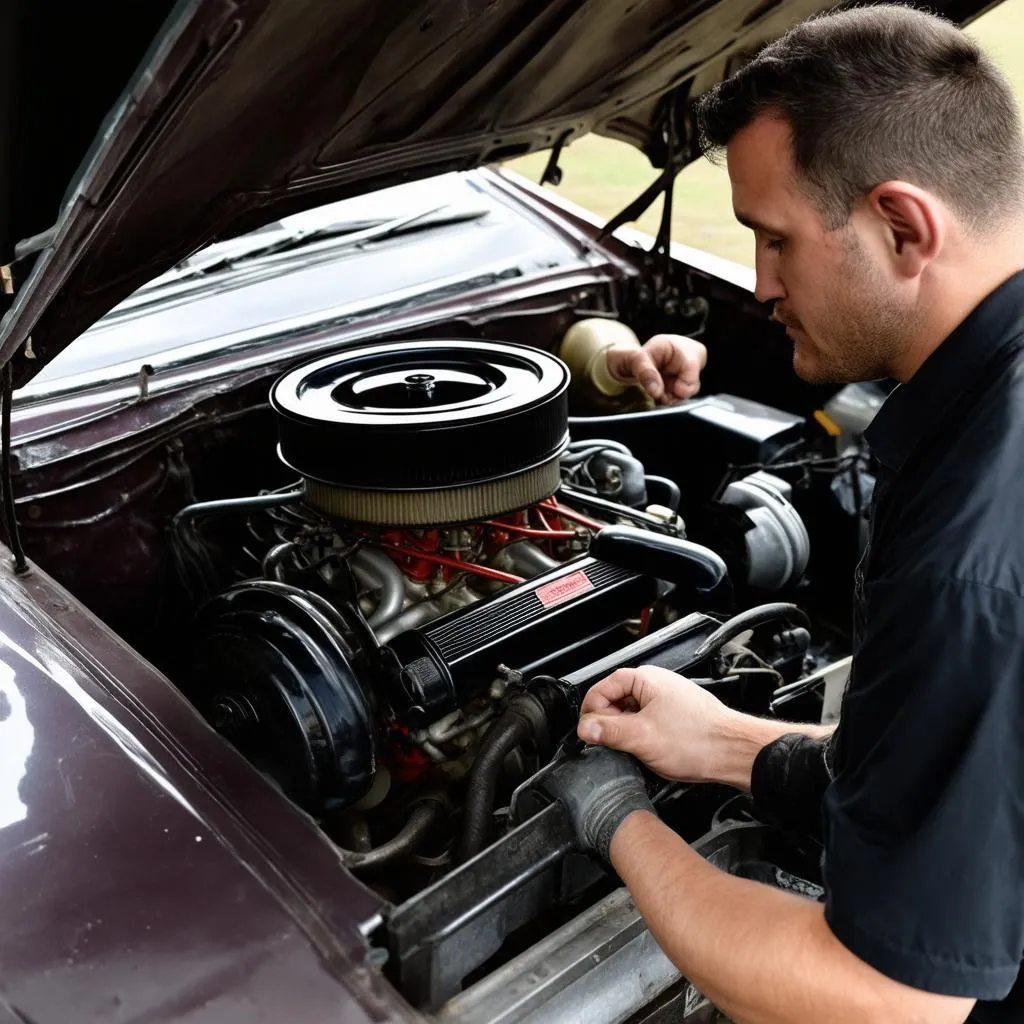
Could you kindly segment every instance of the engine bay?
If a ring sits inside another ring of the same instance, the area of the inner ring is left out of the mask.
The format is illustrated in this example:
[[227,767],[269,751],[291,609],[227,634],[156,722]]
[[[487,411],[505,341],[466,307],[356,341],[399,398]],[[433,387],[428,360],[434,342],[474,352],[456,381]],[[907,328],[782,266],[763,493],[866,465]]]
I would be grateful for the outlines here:
[[[686,674],[736,709],[790,720],[821,721],[835,717],[849,662],[844,604],[868,478],[858,446],[803,415],[723,391],[657,407],[637,388],[602,378],[599,355],[608,344],[640,343],[616,318],[581,317],[549,349],[452,333],[356,343],[222,392],[195,428],[174,431],[87,467],[81,484],[56,486],[38,471],[23,520],[32,551],[48,547],[59,578],[166,674],[207,722],[330,839],[341,865],[381,898],[385,911],[362,926],[368,957],[416,1009],[450,1022],[570,1019],[584,989],[589,1020],[625,1021],[660,998],[667,1007],[700,1003],[657,947],[612,873],[576,847],[565,816],[537,787],[549,765],[576,749],[575,726],[586,690],[618,668],[653,664]],[[659,816],[724,869],[814,893],[821,852],[758,821],[748,798],[724,787],[669,783],[651,775],[647,784]],[[69,557],[66,507],[93,492],[100,510],[82,523],[90,539]],[[122,497],[112,505],[96,486],[113,481]]]
[[[169,538],[176,579],[197,609],[189,670],[175,680],[211,724],[331,837],[345,866],[384,897],[393,912],[367,930],[402,993],[420,1008],[437,1012],[472,982],[576,913],[615,894],[607,871],[577,852],[559,808],[546,806],[534,783],[554,757],[573,748],[578,711],[587,688],[619,667],[653,664],[683,672],[745,711],[819,721],[843,678],[843,649],[819,637],[798,596],[807,590],[812,540],[798,506],[801,478],[833,477],[849,464],[806,443],[801,418],[743,399],[719,394],[674,406],[588,417],[569,417],[570,368],[553,355],[516,344],[437,339],[364,345],[301,365],[277,380],[271,392],[282,463],[298,475],[293,483],[253,495],[195,503],[174,515]],[[750,810],[731,792],[652,781],[659,807],[692,842],[751,825]],[[204,539],[210,525],[244,522],[244,537],[233,545],[235,584],[217,590],[219,549]],[[801,862],[803,879],[815,872],[813,855],[802,848],[774,855]],[[694,468],[681,481],[673,466],[686,459]]]

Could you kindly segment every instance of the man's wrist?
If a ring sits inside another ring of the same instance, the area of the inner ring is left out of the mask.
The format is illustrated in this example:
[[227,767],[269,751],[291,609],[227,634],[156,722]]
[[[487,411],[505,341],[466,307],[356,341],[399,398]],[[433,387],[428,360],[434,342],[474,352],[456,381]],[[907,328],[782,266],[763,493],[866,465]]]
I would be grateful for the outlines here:
[[728,785],[746,792],[750,792],[752,768],[756,757],[765,746],[790,733],[799,732],[814,736],[826,736],[831,731],[830,727],[788,723],[772,719],[764,719],[736,712],[730,711],[722,717],[715,739],[715,755],[708,772],[708,780]]
[[636,809],[623,818],[618,827],[613,834],[609,843],[607,861],[616,867],[616,854],[631,844],[632,838],[637,834],[642,834],[644,829],[648,827],[647,819],[652,818],[656,820],[660,820],[652,807],[647,809]]

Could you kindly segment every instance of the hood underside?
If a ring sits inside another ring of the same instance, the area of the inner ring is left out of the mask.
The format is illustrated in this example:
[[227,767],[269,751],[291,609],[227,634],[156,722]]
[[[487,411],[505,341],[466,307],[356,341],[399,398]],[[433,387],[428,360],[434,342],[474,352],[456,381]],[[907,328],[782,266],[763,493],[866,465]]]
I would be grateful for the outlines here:
[[[12,266],[15,299],[0,327],[0,362],[15,358],[15,380],[19,384],[134,289],[204,245],[306,208],[409,179],[477,166],[575,139],[593,130],[632,142],[659,167],[666,157],[662,125],[667,102],[682,105],[729,73],[751,50],[829,4],[824,0],[416,0],[399,4],[368,0],[183,0],[171,10],[164,0],[133,4],[110,0],[72,6],[56,19],[31,0],[7,0],[2,60],[7,87],[0,105],[0,263],[12,264],[19,240],[49,232]],[[963,23],[981,11],[980,0],[930,4]],[[681,139],[684,154],[695,156],[690,140]]]

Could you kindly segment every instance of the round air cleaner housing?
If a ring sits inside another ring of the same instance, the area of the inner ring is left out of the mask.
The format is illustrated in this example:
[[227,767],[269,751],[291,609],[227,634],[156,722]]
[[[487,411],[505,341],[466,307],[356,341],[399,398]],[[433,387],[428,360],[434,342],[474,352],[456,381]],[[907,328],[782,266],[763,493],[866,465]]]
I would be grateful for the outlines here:
[[461,340],[413,340],[367,344],[297,367],[278,380],[271,390],[271,403],[278,416],[280,458],[304,478],[307,502],[331,516],[377,525],[426,526],[477,520],[523,508],[552,494],[560,484],[559,457],[568,442],[568,369],[559,359],[545,352],[516,344]]

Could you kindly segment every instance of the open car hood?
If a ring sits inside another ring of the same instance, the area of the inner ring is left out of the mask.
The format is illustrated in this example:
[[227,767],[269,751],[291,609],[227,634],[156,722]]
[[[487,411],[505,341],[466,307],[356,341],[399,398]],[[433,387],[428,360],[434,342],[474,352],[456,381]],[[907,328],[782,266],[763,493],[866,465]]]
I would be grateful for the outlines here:
[[[13,359],[17,385],[133,290],[206,244],[312,206],[409,179],[462,169],[570,141],[592,131],[627,140],[646,152],[656,167],[665,163],[665,114],[723,77],[753,48],[828,5],[827,0],[421,0],[405,3],[356,0],[192,0],[130,4],[107,0],[64,8],[57,17],[32,0],[11,0],[0,49],[0,259],[14,300],[0,326],[0,363]],[[982,0],[941,0],[929,5],[964,23],[982,10]],[[680,118],[684,156],[696,155]]]

